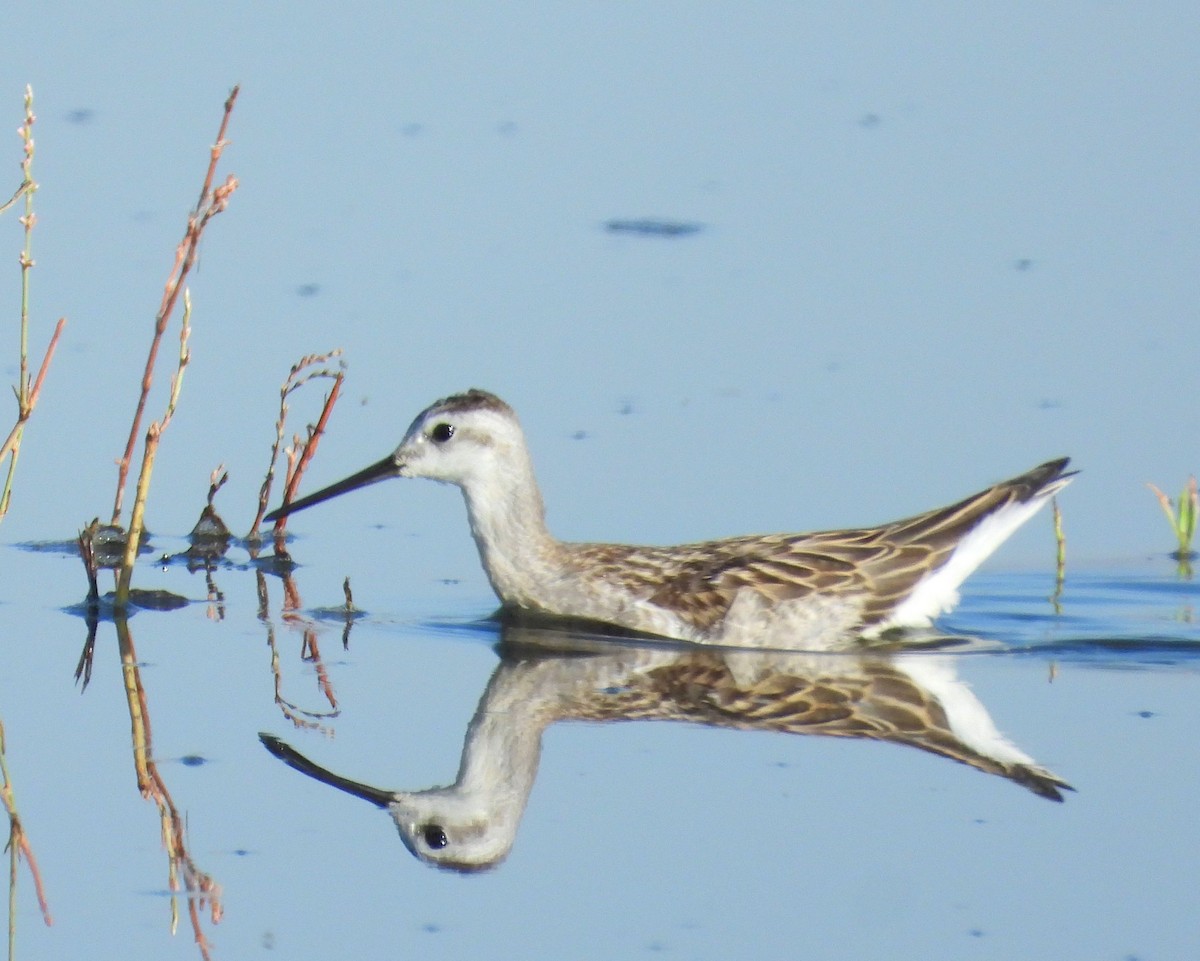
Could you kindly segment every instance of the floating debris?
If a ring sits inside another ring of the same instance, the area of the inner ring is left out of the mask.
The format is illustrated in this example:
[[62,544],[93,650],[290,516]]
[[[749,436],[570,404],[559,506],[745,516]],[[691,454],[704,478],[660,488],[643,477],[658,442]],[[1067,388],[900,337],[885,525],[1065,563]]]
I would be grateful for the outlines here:
[[117,616],[131,616],[141,610],[166,611],[178,610],[187,607],[191,602],[188,598],[165,590],[145,590],[136,588],[129,591],[129,610],[119,610],[115,602],[115,592],[110,592],[94,597],[89,596],[85,601],[61,608],[66,613],[84,617],[92,617],[106,621],[112,620]]
[[194,544],[198,543],[227,545],[232,536],[227,526],[210,503],[204,507],[196,524],[187,537]]

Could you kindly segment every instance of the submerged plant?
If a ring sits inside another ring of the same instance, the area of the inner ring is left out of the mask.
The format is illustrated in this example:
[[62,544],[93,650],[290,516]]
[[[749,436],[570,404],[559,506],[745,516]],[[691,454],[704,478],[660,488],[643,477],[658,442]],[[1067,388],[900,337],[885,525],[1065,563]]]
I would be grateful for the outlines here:
[[1192,547],[1200,510],[1200,495],[1196,478],[1193,474],[1185,485],[1177,501],[1173,501],[1166,494],[1153,484],[1146,484],[1157,497],[1177,539],[1177,549],[1170,554],[1180,563],[1180,572],[1187,575],[1191,573],[1190,562],[1198,556]]

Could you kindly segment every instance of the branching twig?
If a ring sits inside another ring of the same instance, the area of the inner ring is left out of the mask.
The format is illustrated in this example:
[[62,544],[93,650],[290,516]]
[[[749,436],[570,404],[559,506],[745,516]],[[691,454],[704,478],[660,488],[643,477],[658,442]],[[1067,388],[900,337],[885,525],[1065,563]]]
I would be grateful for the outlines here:
[[155,326],[130,435],[123,455],[119,463],[118,483],[114,503],[113,524],[118,525],[133,450],[152,382],[159,346],[181,291],[184,299],[184,311],[180,334],[180,348],[177,366],[171,381],[166,409],[160,421],[151,423],[146,432],[142,460],[119,579],[113,605],[122,610],[128,603],[132,572],[144,526],[144,518],[154,461],[161,436],[173,417],[180,393],[184,372],[190,359],[188,347],[191,308],[190,295],[183,281],[194,264],[204,230],[212,218],[227,208],[231,196],[238,186],[238,180],[231,174],[220,187],[212,188],[216,166],[227,142],[225,135],[238,90],[235,86],[226,102],[216,142],[213,146],[200,197],[194,210],[189,216],[184,236],[176,250],[175,261],[166,283]]
[[33,188],[34,184],[28,180],[24,180],[9,200],[0,205],[0,214],[4,213],[16,204],[18,200]]
[[[280,390],[280,407],[276,425],[276,433],[263,483],[260,488],[258,508],[249,536],[255,536],[267,509],[277,461],[283,444],[288,411],[288,397],[309,381],[319,378],[330,378],[336,382],[326,397],[317,425],[308,429],[312,452],[307,451],[308,446],[297,441],[296,445],[303,448],[298,465],[295,446],[286,455],[290,466],[285,473],[285,486],[290,492],[284,496],[290,498],[300,475],[310,462],[316,446],[315,439],[324,431],[344,377],[344,363],[339,362],[339,368],[318,367],[340,356],[341,348],[322,354],[314,354],[303,357],[293,365]],[[280,530],[283,525],[276,523],[276,531]]]
[[19,220],[24,230],[24,244],[19,259],[21,270],[20,345],[18,383],[14,390],[18,407],[17,419],[7,438],[0,447],[0,458],[9,457],[7,473],[0,495],[0,520],[7,513],[24,429],[36,406],[47,371],[63,329],[65,318],[60,318],[48,346],[36,379],[31,386],[28,365],[29,300],[31,271],[35,263],[32,256],[32,232],[37,219],[33,207],[33,198],[38,186],[31,175],[34,152],[33,126],[36,120],[33,110],[32,88],[27,85],[25,95],[25,119],[18,132],[23,142],[22,183],[10,201],[0,208],[0,214],[23,196],[25,211]]
[[190,359],[187,343],[191,329],[189,324],[191,309],[190,296],[185,288],[184,293],[184,311],[181,328],[178,367],[172,378],[167,407],[161,420],[150,424],[144,443],[143,459],[138,481],[114,602],[116,607],[123,607],[128,600],[132,574],[144,528],[145,508],[148,498],[153,467],[161,435],[172,419],[175,411],[185,369]]
[[203,231],[212,217],[225,210],[238,182],[231,174],[219,188],[211,188],[216,167],[227,141],[225,135],[239,89],[235,86],[227,100],[216,141],[211,149],[210,163],[206,173],[199,201],[190,216],[184,236],[177,248],[174,265],[166,283],[142,380],[141,391],[124,453],[118,463],[118,483],[115,497],[112,524],[119,523],[127,477],[153,377],[158,349],[184,280],[194,265]]
[[229,475],[223,464],[219,464],[210,475],[210,485],[206,501],[207,506],[212,508],[214,504],[214,500],[216,495],[229,479]]
[[[335,377],[333,386],[324,401],[320,415],[316,424],[308,426],[306,439],[301,443],[298,449],[299,456],[294,465],[290,466],[285,486],[284,501],[289,503],[294,498],[301,479],[315,454],[320,437],[324,434],[330,415],[340,393],[340,388],[344,378],[343,373],[339,372]],[[286,515],[275,522],[276,529],[281,528],[286,522]]]

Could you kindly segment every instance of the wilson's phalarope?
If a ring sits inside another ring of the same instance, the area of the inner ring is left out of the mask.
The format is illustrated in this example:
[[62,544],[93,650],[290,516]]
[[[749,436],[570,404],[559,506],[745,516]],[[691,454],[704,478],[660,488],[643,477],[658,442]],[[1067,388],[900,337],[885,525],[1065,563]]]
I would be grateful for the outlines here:
[[[954,670],[955,659],[936,656],[903,657],[637,646],[608,640],[600,647],[578,649],[570,633],[510,627],[502,631],[501,660],[480,701],[465,738],[457,777],[453,785],[413,791],[380,789],[331,772],[271,735],[259,734],[268,750],[304,774],[388,809],[407,848],[421,861],[466,872],[496,866],[510,851],[537,775],[544,730],[561,721],[667,720],[730,729],[866,739],[910,746],[1008,779],[1049,800],[1060,801],[1070,785],[1026,754],[998,730],[987,709]],[[560,653],[540,647],[558,637],[565,642]]]
[[267,514],[268,522],[369,484],[392,477],[426,477],[462,488],[472,531],[488,577],[506,612],[598,621],[633,631],[696,642],[784,648],[842,646],[861,636],[869,639],[893,628],[925,627],[958,602],[957,587],[1013,532],[1071,480],[1066,458],[1052,461],[949,506],[876,527],[811,533],[747,536],[669,547],[559,542],[547,530],[541,498],[526,441],[515,412],[497,396],[474,389],[437,402],[419,414],[392,455],[341,481]]

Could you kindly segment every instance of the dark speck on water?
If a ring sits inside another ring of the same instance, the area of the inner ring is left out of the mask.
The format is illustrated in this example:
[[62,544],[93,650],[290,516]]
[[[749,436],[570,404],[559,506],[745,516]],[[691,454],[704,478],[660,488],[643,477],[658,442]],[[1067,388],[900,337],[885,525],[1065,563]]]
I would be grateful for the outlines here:
[[673,238],[695,234],[704,229],[704,225],[700,223],[662,220],[646,218],[648,219],[614,219],[606,222],[605,228],[608,232]]

